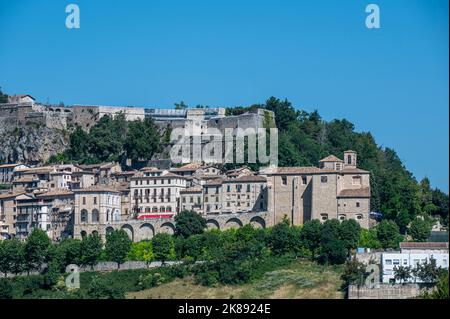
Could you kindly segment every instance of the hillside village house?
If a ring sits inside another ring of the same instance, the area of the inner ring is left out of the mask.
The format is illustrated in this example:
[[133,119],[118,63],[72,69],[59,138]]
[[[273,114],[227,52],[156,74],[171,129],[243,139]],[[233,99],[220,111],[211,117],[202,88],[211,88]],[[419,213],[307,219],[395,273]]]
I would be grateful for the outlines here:
[[[285,216],[295,225],[301,225],[308,220],[317,219],[323,222],[331,218],[341,220],[354,219],[364,228],[369,228],[370,194],[370,172],[357,168],[357,152],[345,151],[343,160],[331,154],[320,161],[318,167],[267,167],[255,173],[246,166],[223,172],[217,167],[200,163],[194,163],[167,170],[153,167],[145,167],[139,170],[123,172],[117,163],[89,165],[55,165],[14,170],[11,192],[0,195],[0,228],[2,238],[16,237],[24,240],[34,228],[42,228],[56,241],[69,236],[79,238],[93,232],[105,235],[107,229],[119,228],[128,223],[151,223],[171,219],[182,210],[192,210],[199,213],[209,220],[220,219],[227,219],[249,216],[247,222],[256,217],[265,219],[260,225],[270,226],[281,222]],[[154,230],[143,237],[155,234]]]
[[121,217],[121,192],[112,187],[104,185],[95,185],[84,189],[78,189],[74,190],[75,195],[74,200],[74,230],[73,234],[74,238],[80,239],[87,235],[95,232],[104,237],[107,234],[101,231],[103,228],[99,227],[99,225],[106,225],[111,223],[120,221]]
[[137,214],[139,219],[146,218],[159,218],[161,215],[166,216],[172,216],[180,211],[180,191],[186,187],[186,177],[175,174],[166,170],[161,170],[150,167],[142,169],[131,178],[130,187],[133,209]]
[[14,171],[28,168],[28,166],[21,164],[2,164],[4,165],[0,165],[0,184],[9,184],[12,182],[13,178]]

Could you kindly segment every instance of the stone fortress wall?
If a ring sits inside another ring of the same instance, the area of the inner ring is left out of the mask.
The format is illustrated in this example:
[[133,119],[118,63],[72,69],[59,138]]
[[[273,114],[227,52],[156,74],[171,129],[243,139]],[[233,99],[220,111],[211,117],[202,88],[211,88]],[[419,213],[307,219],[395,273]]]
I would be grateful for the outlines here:
[[225,116],[225,108],[197,108],[177,110],[173,109],[162,109],[135,107],[108,106],[94,105],[50,106],[32,102],[16,102],[14,103],[6,103],[0,104],[0,123],[11,126],[25,125],[34,124],[62,130],[68,129],[71,125],[78,125],[82,128],[87,131],[98,122],[101,117],[108,115],[114,116],[119,113],[124,113],[126,120],[130,121],[137,120],[143,120],[147,117],[152,118],[159,127],[183,128],[196,135],[207,134],[208,128],[215,128],[223,132],[225,128],[240,128],[244,129],[249,128],[260,128],[265,126],[264,124],[269,113],[269,118],[273,118],[273,112],[258,109],[241,115],[231,116]]

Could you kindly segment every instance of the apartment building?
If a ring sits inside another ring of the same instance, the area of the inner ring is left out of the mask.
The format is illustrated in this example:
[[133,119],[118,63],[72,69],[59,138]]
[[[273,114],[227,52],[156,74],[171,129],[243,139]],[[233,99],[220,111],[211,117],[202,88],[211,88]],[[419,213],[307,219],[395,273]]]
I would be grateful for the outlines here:
[[209,181],[203,185],[203,212],[206,214],[219,214],[223,213],[227,214],[248,212],[263,211],[267,210],[267,181],[265,177],[248,175],[235,178],[219,178]]
[[162,215],[167,216],[177,214],[180,210],[180,191],[186,187],[186,178],[182,176],[173,173],[166,170],[160,170],[152,167],[148,167],[142,169],[131,178],[130,187],[130,192],[132,200],[133,210],[140,219],[145,218],[156,218]]
[[105,185],[96,185],[86,188],[73,190],[74,194],[74,214],[73,218],[74,226],[73,234],[74,238],[80,239],[89,234],[96,232],[105,237],[106,233],[98,232],[104,228],[98,226],[100,225],[105,225],[113,222],[117,222],[121,220],[121,192],[113,187]]
[[1,165],[0,166],[0,184],[9,184],[11,183],[13,179],[13,175],[14,171],[28,168],[28,166],[21,164],[3,164]]
[[4,239],[8,239],[14,237],[16,232],[15,229],[15,222],[17,217],[16,214],[16,197],[24,193],[13,193],[11,192],[9,193],[0,194],[0,240]]
[[[430,263],[432,259],[436,262],[436,266],[444,269],[448,269],[449,265],[448,242],[402,242],[400,245],[400,252],[392,252],[382,254],[382,279],[383,283],[400,283],[400,281],[395,279],[395,271],[397,267],[409,267],[412,269],[427,262]],[[405,282],[413,282],[418,283],[422,282],[419,278],[412,276]]]

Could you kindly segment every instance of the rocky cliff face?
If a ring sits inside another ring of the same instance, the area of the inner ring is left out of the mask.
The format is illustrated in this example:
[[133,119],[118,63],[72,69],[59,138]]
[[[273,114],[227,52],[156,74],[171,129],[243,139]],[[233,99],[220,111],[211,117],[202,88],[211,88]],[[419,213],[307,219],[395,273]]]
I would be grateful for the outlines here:
[[65,131],[55,129],[51,129],[45,126],[33,124],[21,125],[0,121],[0,162],[13,163],[21,162],[24,163],[41,163],[45,162],[52,156],[65,150],[68,144],[69,134]]

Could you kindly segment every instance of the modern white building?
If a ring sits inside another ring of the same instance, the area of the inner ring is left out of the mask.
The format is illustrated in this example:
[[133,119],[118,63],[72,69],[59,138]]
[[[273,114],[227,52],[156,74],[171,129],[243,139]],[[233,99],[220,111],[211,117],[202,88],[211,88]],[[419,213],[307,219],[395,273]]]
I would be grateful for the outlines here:
[[[428,242],[424,243],[401,243],[401,252],[383,253],[381,259],[382,267],[382,279],[383,283],[398,283],[400,282],[395,280],[395,270],[398,266],[415,268],[420,264],[429,263],[432,259],[436,260],[436,266],[446,269],[449,269],[449,264],[448,243],[440,243]],[[408,282],[413,282],[420,283],[421,281],[417,278],[410,278]]]

